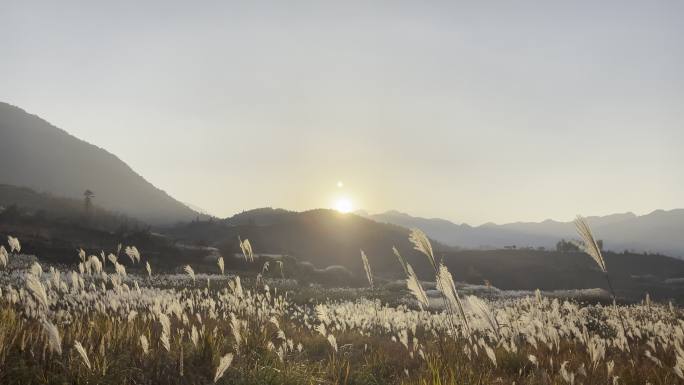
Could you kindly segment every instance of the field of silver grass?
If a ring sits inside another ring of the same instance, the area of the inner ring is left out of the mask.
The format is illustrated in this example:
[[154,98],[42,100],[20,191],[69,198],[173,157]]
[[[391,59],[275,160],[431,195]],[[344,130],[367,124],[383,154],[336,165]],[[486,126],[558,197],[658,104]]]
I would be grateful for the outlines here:
[[[427,290],[410,265],[394,250],[406,276],[401,304],[391,306],[375,299],[360,297],[354,300],[295,300],[296,281],[265,279],[261,274],[246,280],[226,272],[223,259],[218,260],[215,274],[196,274],[191,265],[183,267],[183,275],[157,275],[136,247],[129,246],[96,256],[80,251],[71,269],[41,266],[38,260],[22,256],[20,240],[12,237],[0,249],[0,383],[9,384],[348,384],[684,384],[684,320],[682,310],[669,304],[652,303],[647,297],[640,305],[621,306],[581,305],[575,301],[548,297],[537,292],[530,296],[489,300],[461,291],[446,267],[436,261],[428,238],[420,230],[413,230],[409,239],[434,268],[436,290]],[[607,288],[612,293],[607,267],[585,220],[578,218],[577,223],[583,246],[607,277]],[[368,257],[360,252],[370,289],[355,293],[371,293],[378,289]],[[145,275],[128,274],[119,258],[144,266]],[[248,240],[240,241],[244,259],[255,263],[251,245]],[[262,272],[283,266],[263,265]]]

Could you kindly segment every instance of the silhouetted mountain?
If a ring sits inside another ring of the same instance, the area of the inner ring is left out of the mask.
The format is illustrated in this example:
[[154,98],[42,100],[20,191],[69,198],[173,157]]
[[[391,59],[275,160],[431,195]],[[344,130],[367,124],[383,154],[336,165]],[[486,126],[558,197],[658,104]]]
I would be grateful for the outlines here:
[[[359,250],[364,250],[380,275],[386,275],[400,272],[401,268],[392,252],[394,245],[411,260],[419,257],[408,241],[409,230],[398,226],[380,223],[351,214],[342,214],[332,210],[320,209],[301,212],[294,212],[280,209],[262,208],[241,213],[222,221],[202,221],[183,224],[167,229],[165,233],[184,243],[218,247],[224,254],[229,255],[240,252],[238,238],[249,239],[256,253],[280,254],[294,256],[301,260],[310,262],[319,269],[332,265],[340,265],[357,272],[363,271]],[[436,244],[436,248],[442,247]]]
[[[502,248],[507,246],[555,248],[556,243],[561,239],[577,239],[574,223],[549,220],[541,222],[519,222],[501,225],[489,223],[474,227],[466,224],[458,224],[442,219],[431,219],[416,217],[395,211],[378,214],[369,215],[365,217],[378,221],[408,227],[417,227],[423,229],[431,238],[450,246],[473,249]],[[630,250],[641,252],[661,253],[674,256],[684,256],[684,208],[666,211],[658,210],[646,215],[638,216],[632,213],[617,214],[599,217],[591,217],[587,218],[596,236],[604,241],[604,247],[609,250],[617,251]]]
[[259,226],[264,226],[287,222],[296,218],[300,213],[283,209],[274,209],[269,207],[267,208],[260,208],[244,211],[224,220],[225,223],[234,226],[248,225]]
[[8,104],[0,103],[0,183],[29,187],[40,192],[48,192],[55,195],[82,199],[84,191],[88,189],[95,193],[94,201],[99,205],[109,210],[122,213],[155,224],[189,220],[196,218],[198,213],[177,201],[133,171],[130,167],[114,155],[105,150],[83,141],[52,125],[40,118]]

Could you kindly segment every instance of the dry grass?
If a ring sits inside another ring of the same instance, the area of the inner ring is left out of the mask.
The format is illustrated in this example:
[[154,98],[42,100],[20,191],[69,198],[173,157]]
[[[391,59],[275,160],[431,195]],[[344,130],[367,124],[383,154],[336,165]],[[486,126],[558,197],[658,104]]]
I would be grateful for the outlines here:
[[[410,265],[406,265],[407,285],[402,301],[422,307],[392,306],[368,299],[310,300],[293,301],[294,293],[266,285],[261,278],[244,283],[239,277],[226,278],[220,286],[199,281],[189,265],[185,269],[188,286],[159,289],[150,278],[125,274],[116,260],[98,269],[93,259],[79,255],[79,271],[44,270],[38,263],[25,270],[0,273],[0,383],[5,384],[373,384],[582,384],[644,384],[661,385],[681,383],[684,369],[684,323],[680,309],[646,301],[641,305],[614,307],[590,306],[540,296],[491,302],[470,296],[462,302],[447,268],[435,263],[436,280],[446,306],[444,311],[429,308],[427,296]],[[414,231],[413,242],[433,262],[432,248],[427,238]],[[361,254],[372,287],[371,263]],[[131,260],[141,264],[140,253],[130,247]],[[250,259],[251,246],[245,239],[244,257]],[[378,293],[384,288],[378,287],[366,292]]]

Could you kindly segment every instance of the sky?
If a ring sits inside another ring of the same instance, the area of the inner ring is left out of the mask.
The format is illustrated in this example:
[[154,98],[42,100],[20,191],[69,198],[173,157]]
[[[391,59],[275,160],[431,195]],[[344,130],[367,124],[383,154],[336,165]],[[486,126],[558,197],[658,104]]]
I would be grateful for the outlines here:
[[393,209],[425,217],[439,217],[472,224],[571,219],[577,214],[598,215],[630,211],[641,215],[656,209],[684,208],[684,1],[385,1],[112,1],[0,1],[0,6],[0,101],[17,105],[78,137],[114,153],[145,178],[174,197],[221,217],[252,208],[270,206],[296,210],[339,206],[376,212]]

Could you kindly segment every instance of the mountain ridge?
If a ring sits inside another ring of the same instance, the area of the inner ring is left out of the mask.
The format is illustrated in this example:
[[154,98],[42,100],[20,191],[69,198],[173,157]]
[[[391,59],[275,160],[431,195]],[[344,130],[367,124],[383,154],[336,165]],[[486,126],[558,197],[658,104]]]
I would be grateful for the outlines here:
[[[414,216],[394,210],[373,214],[362,211],[356,213],[381,222],[391,223],[407,227],[420,227],[432,238],[449,246],[473,249],[501,248],[506,246],[554,248],[556,243],[562,239],[577,239],[573,222],[566,222],[547,219],[541,222],[515,222],[500,224],[488,222],[478,226],[471,226],[465,223],[459,224],[440,218],[426,218]],[[587,218],[598,238],[604,239],[607,248],[614,251],[633,250],[641,252],[657,252],[680,257],[684,255],[684,209],[675,209],[669,210],[657,209],[647,214],[637,215],[631,212],[619,213],[602,216],[588,216]]]
[[95,201],[104,208],[146,221],[152,224],[161,224],[194,219],[200,214],[175,199],[163,190],[155,186],[115,155],[104,149],[81,139],[39,117],[11,104],[0,102],[0,134],[3,139],[0,143],[0,182],[69,198],[83,198],[83,192],[88,189],[95,192]]

